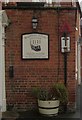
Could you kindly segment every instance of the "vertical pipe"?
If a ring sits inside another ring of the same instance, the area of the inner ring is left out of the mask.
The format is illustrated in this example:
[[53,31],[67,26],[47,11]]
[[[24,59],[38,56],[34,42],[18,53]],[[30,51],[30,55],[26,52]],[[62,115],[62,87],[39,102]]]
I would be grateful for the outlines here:
[[[64,84],[67,88],[67,52],[65,52],[64,55]],[[64,112],[68,111],[67,110],[67,102],[64,106]]]
[[64,85],[67,86],[67,52],[65,52],[64,55]]
[[59,75],[60,63],[60,41],[59,28],[59,21],[60,13],[59,15],[60,11],[59,6],[57,10],[57,16],[58,24],[57,28],[58,26],[58,61],[57,74],[57,83],[59,79]]

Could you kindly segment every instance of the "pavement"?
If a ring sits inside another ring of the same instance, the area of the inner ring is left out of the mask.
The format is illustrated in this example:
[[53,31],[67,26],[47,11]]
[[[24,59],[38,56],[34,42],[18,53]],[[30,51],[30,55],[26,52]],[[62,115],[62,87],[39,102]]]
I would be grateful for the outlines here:
[[40,114],[39,113],[37,110],[26,111],[17,113],[15,112],[9,112],[11,113],[8,112],[3,114],[3,116],[2,120],[44,120],[42,119],[47,120],[82,120],[82,115],[80,115],[82,108],[82,104],[81,106],[80,101],[82,101],[82,95],[79,93],[82,93],[82,83],[79,87],[78,85],[77,92],[76,102],[77,100],[76,105],[76,109],[77,107],[76,111],[63,113],[64,114],[60,114],[56,116],[52,116],[50,117],[44,116]]

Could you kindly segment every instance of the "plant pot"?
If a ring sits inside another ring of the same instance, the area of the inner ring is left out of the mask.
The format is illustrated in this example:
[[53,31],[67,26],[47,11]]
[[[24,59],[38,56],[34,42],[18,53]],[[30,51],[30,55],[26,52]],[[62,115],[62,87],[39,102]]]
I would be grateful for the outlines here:
[[58,113],[59,107],[59,100],[47,100],[49,101],[38,100],[39,113],[42,113],[40,114],[51,116],[55,115],[55,117]]

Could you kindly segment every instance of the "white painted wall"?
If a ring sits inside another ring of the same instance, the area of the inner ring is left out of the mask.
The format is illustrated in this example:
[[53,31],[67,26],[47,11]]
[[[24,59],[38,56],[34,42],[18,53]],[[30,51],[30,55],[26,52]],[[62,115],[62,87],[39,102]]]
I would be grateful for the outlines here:
[[78,76],[78,83],[80,86],[81,82],[81,47],[80,43],[78,43],[77,52],[78,50],[77,57],[77,64]]
[[2,79],[3,77],[2,82],[2,111],[6,111],[6,99],[5,86],[5,27],[6,26],[2,25],[2,60],[3,58],[2,65],[2,70],[3,74],[2,72]]
[[5,87],[5,28],[8,24],[8,19],[6,14],[4,10],[1,10],[0,13],[0,100],[1,112],[7,111],[6,110],[6,100]]
[[3,76],[2,69],[2,13],[0,11],[0,107],[2,112],[2,81],[3,77],[1,76]]

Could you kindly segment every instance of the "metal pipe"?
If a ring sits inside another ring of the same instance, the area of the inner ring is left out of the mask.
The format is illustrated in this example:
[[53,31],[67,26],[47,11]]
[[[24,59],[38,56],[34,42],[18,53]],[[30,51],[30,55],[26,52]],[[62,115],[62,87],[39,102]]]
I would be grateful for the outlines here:
[[67,52],[65,52],[64,55],[64,85],[67,86]]
[[[67,88],[67,52],[65,52],[64,55],[64,84]],[[64,106],[64,112],[67,112],[67,102]]]

